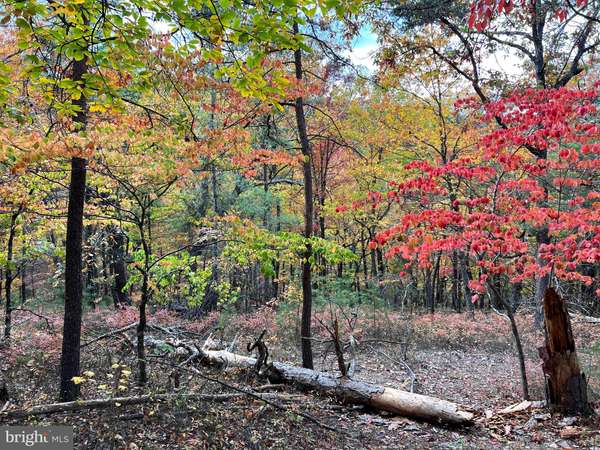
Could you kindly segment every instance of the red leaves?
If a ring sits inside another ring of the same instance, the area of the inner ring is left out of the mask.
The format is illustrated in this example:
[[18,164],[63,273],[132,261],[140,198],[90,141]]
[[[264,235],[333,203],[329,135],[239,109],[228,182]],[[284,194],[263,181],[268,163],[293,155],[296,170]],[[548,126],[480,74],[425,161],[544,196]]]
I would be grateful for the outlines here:
[[256,149],[251,152],[235,156],[232,159],[232,163],[236,166],[244,168],[247,168],[248,176],[255,176],[255,168],[261,165],[270,165],[279,166],[294,165],[299,162],[299,157],[283,151],[264,149]]
[[[502,14],[508,14],[513,10],[516,0],[472,0],[468,22],[468,27],[481,32],[488,28],[494,16]],[[569,4],[567,0],[557,2],[554,6],[554,17],[558,20],[562,22],[566,20],[568,16],[568,12]],[[531,9],[531,0],[521,0],[518,5],[520,9],[527,12]],[[583,8],[587,6],[589,0],[577,0],[576,4],[578,8]]]
[[[405,268],[412,266],[431,267],[433,260],[440,254],[450,257],[456,250],[466,254],[479,268],[480,278],[472,281],[471,289],[480,293],[486,292],[486,274],[504,275],[512,282],[519,282],[552,272],[556,276],[567,281],[588,284],[591,278],[579,272],[583,264],[596,264],[600,259],[600,193],[594,189],[594,180],[600,168],[600,130],[596,124],[595,92],[564,88],[551,90],[524,90],[485,107],[484,119],[493,123],[499,117],[505,126],[481,138],[479,145],[481,158],[462,158],[444,164],[433,161],[413,161],[404,167],[414,174],[401,182],[389,183],[393,189],[387,198],[402,204],[404,213],[396,225],[378,234],[374,246],[390,245],[385,257],[401,257]],[[533,234],[542,227],[548,227],[551,242],[538,248]],[[464,101],[459,106],[474,107],[473,101]],[[370,201],[382,198],[369,193]],[[537,262],[538,249],[543,264]]]

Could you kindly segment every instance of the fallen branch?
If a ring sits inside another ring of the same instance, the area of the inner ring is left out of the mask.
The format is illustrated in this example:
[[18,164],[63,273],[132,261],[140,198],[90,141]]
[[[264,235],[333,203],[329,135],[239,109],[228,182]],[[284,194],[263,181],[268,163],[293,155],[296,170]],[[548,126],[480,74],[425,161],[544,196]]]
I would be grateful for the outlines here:
[[[81,348],[83,348],[104,339],[106,339],[126,332],[137,327],[139,322],[135,322],[121,328],[108,332],[82,344],[81,343]],[[169,335],[176,335],[175,331],[169,329],[155,324],[147,324],[147,328],[157,330]]]
[[55,328],[51,322],[49,318],[30,309],[29,309],[21,307],[13,309],[12,308],[12,313],[21,312],[25,312],[33,315],[44,320],[45,320],[47,326],[49,330],[53,333],[55,332]]
[[89,341],[82,343],[80,347],[83,348],[104,339],[112,337],[125,332],[136,327],[138,323],[136,322],[126,326],[101,335]]
[[[279,362],[272,362],[266,374],[271,381],[291,383],[314,389],[322,393],[331,394],[349,403],[368,405],[377,409],[405,416],[436,422],[444,422],[459,425],[471,424],[474,417],[473,413],[463,410],[457,404],[433,397],[408,392],[392,388],[380,386],[347,378],[339,378],[332,375]],[[222,350],[218,351],[208,350],[202,347],[202,362],[214,365],[224,365],[229,367],[254,368],[256,364],[256,359]]]
[[[82,400],[69,402],[39,405],[26,409],[4,411],[0,413],[0,418],[18,418],[64,412],[68,412],[91,409],[99,409],[120,406],[141,405],[139,404],[155,403],[177,399],[200,401],[222,402],[247,396],[248,394],[244,392],[229,394],[196,394],[198,393],[184,394],[179,393],[171,394],[154,394],[126,397],[118,397],[103,399]],[[288,399],[293,397],[274,393],[266,393],[264,394],[256,394],[252,397],[257,397],[262,400],[271,398]]]
[[600,318],[590,316],[580,315],[571,314],[571,317],[573,317],[574,321],[592,324],[600,324]]
[[285,412],[291,412],[306,419],[327,430],[348,435],[350,433],[335,427],[333,427],[322,422],[310,414],[298,410],[291,411],[287,408],[279,404],[269,400],[266,396],[270,394],[259,394],[234,386],[219,379],[208,376],[204,374],[194,367],[187,367],[175,366],[179,369],[194,373],[198,375],[202,378],[208,381],[214,382],[239,393],[256,399]]

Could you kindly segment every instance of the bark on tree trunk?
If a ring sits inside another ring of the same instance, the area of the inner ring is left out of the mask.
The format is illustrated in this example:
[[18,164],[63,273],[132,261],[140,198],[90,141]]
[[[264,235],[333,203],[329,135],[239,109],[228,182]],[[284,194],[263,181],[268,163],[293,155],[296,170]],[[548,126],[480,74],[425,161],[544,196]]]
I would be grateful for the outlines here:
[[[26,277],[27,270],[25,260],[26,253],[25,250],[25,242],[22,242],[21,254],[22,260],[19,270],[19,277],[21,282],[20,287],[20,302],[22,306],[25,303],[27,298]],[[25,234],[25,232],[27,231],[23,230]]]
[[[139,306],[139,320],[137,328],[137,341],[136,346],[138,365],[138,383],[141,387],[146,384],[148,379],[147,372],[147,366],[145,356],[145,333],[147,321],[146,307],[150,299],[150,292],[149,279],[151,267],[150,262],[152,248],[146,237],[145,230],[145,222],[146,214],[150,215],[149,211],[143,206],[141,214],[141,220],[138,225],[142,246],[144,253],[144,263],[142,273],[142,279],[141,298]],[[148,235],[150,235],[150,225],[148,222]]]
[[523,399],[528,400],[530,399],[524,353],[512,305],[507,301],[503,297],[494,283],[491,281],[487,283],[489,290],[496,296],[503,306],[509,319],[511,326],[511,330],[514,339],[518,357],[521,381]]
[[546,381],[546,394],[548,405],[568,414],[590,414],[591,410],[587,397],[587,384],[586,379],[579,366],[569,315],[564,300],[550,287],[545,293],[544,302],[545,346],[538,349],[543,362],[543,370]]
[[[311,162],[312,154],[307,130],[303,98],[298,96],[295,101],[295,113],[298,131],[303,157],[304,193],[305,207],[304,214],[305,226],[304,235],[307,240],[311,238],[313,230],[313,187]],[[311,335],[312,301],[312,275],[311,271],[312,247],[307,241],[302,267],[302,287],[303,297],[301,327],[301,343],[303,366],[307,368],[313,368],[313,361]],[[303,77],[302,56],[302,49],[296,49],[294,53],[295,73],[296,78],[300,83]],[[295,35],[299,34],[298,24],[294,21],[293,31]]]
[[7,243],[7,253],[6,255],[7,265],[5,273],[5,305],[4,328],[4,340],[10,340],[12,321],[12,297],[11,299],[12,291],[12,283],[14,279],[12,267],[13,261],[13,250],[14,238],[16,230],[16,223],[20,210],[12,214],[11,217],[9,232]]
[[[535,292],[534,296],[535,304],[535,308],[534,322],[537,328],[541,328],[542,322],[544,318],[543,306],[544,304],[545,294],[550,285],[550,275],[548,274],[536,277]],[[548,229],[549,228],[545,227],[539,231],[536,237],[536,240],[538,248],[538,254],[536,258],[536,263],[541,267],[545,266],[548,263],[540,256],[539,251],[540,247],[549,243],[550,239]]]
[[116,228],[112,230],[111,237],[111,260],[110,264],[114,279],[112,291],[113,300],[116,308],[121,305],[130,304],[128,293],[124,289],[127,283],[127,269],[125,261],[124,238],[123,230]]
[[469,285],[471,278],[468,266],[468,256],[461,252],[459,255],[459,260],[461,276],[464,293],[465,302],[466,308],[470,310],[473,313],[475,305],[473,305],[472,298],[472,294]]
[[147,273],[143,273],[143,279],[141,299],[139,307],[139,322],[137,328],[137,344],[138,374],[138,385],[145,385],[147,381],[147,373],[145,355],[145,349],[144,336],[147,322],[146,307],[148,300],[148,277]]
[[[83,288],[82,277],[82,252],[83,222],[86,182],[86,160],[78,157],[72,157],[71,162],[71,167],[67,221],[67,232],[65,274],[65,303],[61,360],[60,387],[60,401],[73,401],[79,396],[79,385],[73,383],[72,378],[79,375],[80,365],[80,343],[81,333]],[[87,121],[87,101],[83,92],[79,99],[73,101],[80,109],[73,121],[82,129],[85,129]],[[72,78],[73,82],[80,82],[88,71],[87,58],[80,61],[74,60]]]

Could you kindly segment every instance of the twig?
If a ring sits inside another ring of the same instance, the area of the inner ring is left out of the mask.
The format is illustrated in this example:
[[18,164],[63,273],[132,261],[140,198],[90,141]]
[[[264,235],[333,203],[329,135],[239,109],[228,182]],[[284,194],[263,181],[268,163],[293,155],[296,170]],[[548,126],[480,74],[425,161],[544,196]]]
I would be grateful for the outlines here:
[[135,327],[139,324],[136,322],[128,325],[119,329],[106,333],[95,338],[82,344],[81,343],[81,348],[83,348],[94,343],[107,338],[123,333]]
[[[178,368],[195,374],[208,381],[214,382],[224,387],[264,402],[265,403],[272,406],[281,411],[289,412],[290,410],[284,406],[269,400],[264,397],[264,395],[258,394],[232,385],[216,378],[209,377],[194,367],[180,367]],[[312,422],[322,428],[338,433],[349,435],[349,433],[345,431],[328,425],[320,421],[310,414],[300,411],[294,411],[292,412]],[[173,365],[172,363],[164,362],[166,364]]]
[[45,320],[48,327],[50,329],[51,329],[54,333],[55,329],[51,322],[49,318],[45,316],[28,309],[20,307],[11,310],[12,313],[20,311],[29,313],[35,316]]
[[414,391],[414,385],[416,381],[416,376],[414,372],[407,363],[401,360],[397,360],[391,357],[385,353],[377,349],[372,346],[369,346],[371,349],[380,354],[389,360],[397,364],[404,366],[407,370],[408,371],[411,378],[411,385],[410,392],[413,393]]
[[234,351],[236,345],[239,338],[239,333],[237,333],[227,348],[227,351],[232,352]]
[[266,385],[256,386],[258,387],[253,387],[253,390],[261,392],[267,390],[275,389],[274,390],[285,388],[289,385],[283,384],[264,384]]
[[[18,418],[32,416],[91,409],[107,408],[115,406],[124,406],[167,401],[179,398],[190,400],[208,401],[221,402],[244,397],[247,393],[225,394],[182,394],[178,393],[176,394],[152,394],[129,397],[117,397],[105,399],[80,400],[76,401],[33,406],[29,409],[25,409],[9,411],[4,411],[0,413],[0,418]],[[254,397],[267,402],[266,398],[277,398],[282,396],[280,394],[270,393],[264,394],[254,394]]]
[[[138,326],[138,322],[134,322],[124,327],[108,332],[97,337],[89,341],[82,344],[81,347],[82,348],[90,345],[101,340],[115,336],[123,333]],[[147,324],[147,328],[157,330],[170,335],[175,335],[176,333],[168,328],[164,327],[154,324]]]

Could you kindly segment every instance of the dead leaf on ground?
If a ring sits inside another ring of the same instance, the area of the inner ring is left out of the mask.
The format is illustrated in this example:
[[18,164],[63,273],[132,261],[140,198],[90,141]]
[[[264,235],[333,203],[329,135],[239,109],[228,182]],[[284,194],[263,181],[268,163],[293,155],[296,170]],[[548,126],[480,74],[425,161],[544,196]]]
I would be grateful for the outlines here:
[[582,434],[582,430],[580,428],[572,426],[567,426],[560,431],[560,437],[564,439],[568,439],[580,436]]
[[535,409],[540,408],[544,406],[544,401],[532,401],[524,400],[524,401],[509,406],[505,408],[498,411],[498,414],[510,414],[527,410],[528,409]]

